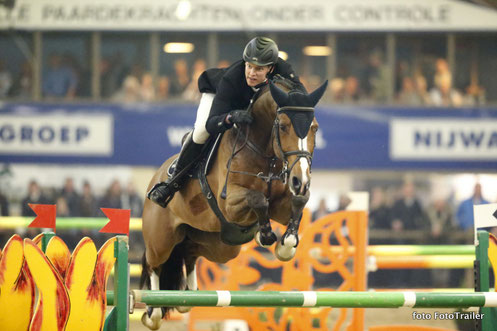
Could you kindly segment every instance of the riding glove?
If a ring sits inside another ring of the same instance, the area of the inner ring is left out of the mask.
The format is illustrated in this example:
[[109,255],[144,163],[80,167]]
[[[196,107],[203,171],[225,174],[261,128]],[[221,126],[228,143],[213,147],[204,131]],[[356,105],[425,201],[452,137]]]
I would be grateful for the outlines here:
[[229,124],[248,124],[252,123],[253,119],[253,117],[245,110],[233,110],[227,115],[226,119]]

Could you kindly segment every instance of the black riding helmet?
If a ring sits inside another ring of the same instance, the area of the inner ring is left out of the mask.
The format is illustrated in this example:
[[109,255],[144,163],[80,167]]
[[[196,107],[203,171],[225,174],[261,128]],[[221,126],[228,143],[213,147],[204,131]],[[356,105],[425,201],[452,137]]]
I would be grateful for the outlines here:
[[250,63],[254,64],[258,66],[263,66],[272,65],[277,62],[279,50],[276,44],[272,39],[265,37],[256,37],[251,40],[246,46],[243,53],[243,60]]

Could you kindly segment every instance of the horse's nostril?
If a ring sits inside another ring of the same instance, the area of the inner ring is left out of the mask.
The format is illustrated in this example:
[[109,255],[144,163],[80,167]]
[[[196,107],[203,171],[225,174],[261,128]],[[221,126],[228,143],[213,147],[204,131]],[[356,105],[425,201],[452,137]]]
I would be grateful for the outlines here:
[[293,176],[292,179],[292,184],[294,188],[297,192],[300,190],[302,184],[299,178],[295,176]]

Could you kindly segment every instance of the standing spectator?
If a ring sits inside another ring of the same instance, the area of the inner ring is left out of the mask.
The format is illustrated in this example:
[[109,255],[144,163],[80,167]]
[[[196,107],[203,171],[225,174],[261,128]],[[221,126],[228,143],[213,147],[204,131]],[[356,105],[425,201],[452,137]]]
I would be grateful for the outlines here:
[[31,65],[29,61],[25,61],[21,66],[20,72],[14,81],[10,94],[12,96],[22,98],[30,98],[32,94],[32,86],[33,82],[32,69]]
[[[452,208],[446,199],[442,197],[434,197],[431,204],[426,209],[427,218],[430,224],[430,231],[429,244],[452,244],[451,239],[452,234],[457,227],[455,221]],[[445,288],[449,287],[449,284],[451,273],[450,269],[431,269],[432,285],[436,288]]]
[[122,208],[121,199],[122,190],[121,192],[121,186],[118,180],[116,179],[117,180],[113,180],[104,196],[101,200],[99,204],[100,208]]
[[9,208],[9,202],[5,195],[0,191],[0,216],[8,216],[10,215]]
[[75,95],[77,87],[77,77],[73,70],[62,62],[61,56],[57,54],[51,54],[49,58],[49,63],[48,68],[44,74],[43,77],[42,87],[44,96],[50,98],[73,98]]
[[142,217],[143,202],[142,198],[138,195],[134,186],[131,182],[129,182],[126,189],[121,195],[121,199],[122,209],[131,209],[131,217]]
[[314,221],[327,215],[331,213],[331,210],[327,207],[326,200],[323,196],[319,201],[318,208],[312,212],[312,221]]
[[80,198],[76,191],[75,190],[74,186],[74,182],[72,178],[66,178],[64,185],[60,193],[60,197],[64,198],[66,202],[68,210],[68,216],[79,216],[79,212]]
[[[401,196],[394,204],[392,208],[392,222],[391,224],[393,232],[400,234],[408,232],[410,230],[428,230],[428,223],[420,202],[415,195],[415,188],[412,182],[408,181],[402,186]],[[393,282],[396,286],[413,287],[419,286],[424,287],[429,286],[431,279],[431,275],[429,270],[408,270],[400,269],[392,274]],[[414,244],[413,240],[396,240],[395,244]]]
[[371,196],[370,208],[369,219],[370,227],[376,229],[390,229],[391,211],[391,206],[387,205],[387,200],[385,196],[385,191],[380,187],[375,187],[372,189]]
[[23,199],[21,204],[22,206],[22,216],[36,216],[32,209],[28,205],[28,203],[39,204],[49,204],[50,200],[44,195],[38,184],[35,180],[31,180],[28,186],[28,195]]
[[421,204],[415,195],[415,188],[412,182],[408,181],[402,186],[401,196],[394,204],[392,210],[392,229],[397,232],[400,232],[406,230],[424,230],[428,229],[428,224],[423,210]]
[[0,98],[6,98],[11,88],[12,84],[12,76],[5,66],[4,60],[0,59]]
[[174,68],[175,74],[172,78],[170,84],[170,95],[177,97],[181,97],[183,93],[187,87],[190,82],[190,78],[188,73],[188,69],[187,62],[183,59],[179,59],[174,62]]
[[469,198],[461,202],[461,203],[458,207],[456,216],[457,218],[459,228],[463,230],[472,230],[474,226],[474,221],[473,206],[481,204],[488,204],[489,202],[483,198],[481,184],[477,182],[474,187],[473,195]]
[[85,217],[94,217],[96,216],[97,206],[97,202],[95,197],[92,191],[91,184],[87,181],[86,180],[83,184],[82,195],[81,197],[79,206],[80,216]]
[[376,49],[370,54],[369,61],[369,66],[366,70],[365,76],[366,80],[366,91],[369,92],[369,96],[376,102],[383,103],[387,102],[389,91],[389,85],[391,69],[383,61],[383,53],[380,49]]

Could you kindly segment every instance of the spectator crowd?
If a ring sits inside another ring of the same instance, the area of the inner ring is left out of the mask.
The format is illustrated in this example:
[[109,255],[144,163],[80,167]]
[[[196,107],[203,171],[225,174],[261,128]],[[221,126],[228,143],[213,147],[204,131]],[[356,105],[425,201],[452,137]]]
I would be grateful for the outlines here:
[[[383,52],[376,49],[371,51],[365,64],[354,66],[353,71],[346,66],[339,68],[336,76],[330,79],[329,92],[325,94],[325,101],[334,104],[355,104],[368,105],[393,103],[405,106],[457,107],[470,106],[486,105],[486,90],[478,84],[477,79],[472,79],[464,89],[454,88],[454,80],[446,58],[436,58],[425,72],[434,72],[428,76],[418,67],[414,68],[406,61],[400,61],[395,71],[385,63]],[[198,58],[190,63],[182,58],[172,61],[172,72],[168,75],[161,73],[155,78],[140,61],[126,64],[121,53],[117,52],[101,59],[99,68],[100,80],[100,97],[104,100],[121,103],[154,102],[163,102],[169,100],[181,100],[189,102],[197,102],[200,97],[197,85],[198,77],[207,67],[204,58]],[[87,98],[91,96],[91,74],[89,69],[80,63],[74,55],[67,52],[63,54],[53,53],[47,57],[47,62],[43,69],[41,86],[42,96],[45,100],[72,100],[76,98]],[[33,87],[33,72],[30,62],[26,61],[13,72],[5,64],[5,59],[0,58],[0,100],[10,97],[15,98],[29,98]],[[320,85],[322,78],[315,75],[297,72],[308,90],[312,90]],[[389,100],[390,80],[393,71],[395,83],[393,100]],[[220,60],[217,67],[227,67],[230,63],[225,60]]]

